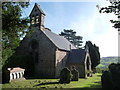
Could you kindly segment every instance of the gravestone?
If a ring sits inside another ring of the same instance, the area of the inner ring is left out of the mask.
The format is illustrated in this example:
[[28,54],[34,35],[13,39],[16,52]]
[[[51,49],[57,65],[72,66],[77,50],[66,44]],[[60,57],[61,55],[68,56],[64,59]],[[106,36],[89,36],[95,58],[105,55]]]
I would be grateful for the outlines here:
[[102,88],[111,89],[113,88],[113,86],[111,74],[109,71],[104,71],[101,77],[102,87]]
[[70,83],[71,79],[71,71],[66,67],[62,69],[60,73],[60,78],[59,82],[62,83]]
[[12,81],[25,80],[24,75],[24,71],[26,70],[19,67],[15,67],[17,68],[9,68],[6,70],[5,70],[4,74],[3,78],[4,76],[4,81],[3,79],[4,83],[12,82]]
[[74,81],[78,81],[79,79],[79,74],[78,70],[76,70],[75,66],[73,66],[71,71],[72,75],[72,79],[70,80]]

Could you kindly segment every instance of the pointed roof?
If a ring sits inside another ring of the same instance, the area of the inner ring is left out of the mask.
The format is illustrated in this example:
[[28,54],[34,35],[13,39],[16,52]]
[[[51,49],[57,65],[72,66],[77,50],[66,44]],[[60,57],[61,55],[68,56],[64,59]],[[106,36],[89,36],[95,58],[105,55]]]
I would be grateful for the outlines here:
[[72,51],[71,49],[68,59],[68,63],[72,63],[76,64],[76,63],[80,64],[84,63],[85,57],[86,57],[86,53],[87,53],[85,49],[73,49]]
[[56,34],[49,30],[50,29],[45,28],[44,33],[52,42],[58,49],[69,51],[72,49],[77,49],[75,46],[70,43],[67,39],[62,36]]
[[31,16],[32,13],[35,7],[37,7],[40,12],[44,15],[45,15],[45,14],[41,8],[40,9],[40,4],[39,6],[36,2],[29,16]]

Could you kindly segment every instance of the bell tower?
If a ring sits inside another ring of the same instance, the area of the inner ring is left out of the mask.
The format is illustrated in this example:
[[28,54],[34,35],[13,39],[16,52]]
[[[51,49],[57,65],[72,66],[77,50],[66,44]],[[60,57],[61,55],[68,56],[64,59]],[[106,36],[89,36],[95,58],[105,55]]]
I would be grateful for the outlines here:
[[44,29],[44,18],[45,14],[41,8],[40,9],[40,4],[39,6],[36,2],[29,16],[31,21],[31,26],[35,28],[37,28],[43,31]]

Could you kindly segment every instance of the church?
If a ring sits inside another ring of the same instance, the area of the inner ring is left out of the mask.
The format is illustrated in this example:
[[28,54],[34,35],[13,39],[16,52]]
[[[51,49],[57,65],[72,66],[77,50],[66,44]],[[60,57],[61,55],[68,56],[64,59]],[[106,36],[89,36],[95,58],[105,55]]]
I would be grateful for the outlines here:
[[16,55],[29,55],[33,57],[34,72],[35,77],[44,78],[58,78],[60,74],[60,71],[65,67],[71,68],[71,66],[76,66],[76,69],[80,72],[79,77],[86,77],[86,71],[91,71],[91,61],[89,53],[90,52],[86,49],[88,48],[83,49],[79,49],[77,48],[72,44],[65,38],[61,36],[56,34],[49,29],[44,26],[44,20],[45,14],[44,12],[36,2],[29,16],[31,21],[31,29],[32,31],[30,37],[27,37],[27,36],[22,40],[21,44],[16,50]]

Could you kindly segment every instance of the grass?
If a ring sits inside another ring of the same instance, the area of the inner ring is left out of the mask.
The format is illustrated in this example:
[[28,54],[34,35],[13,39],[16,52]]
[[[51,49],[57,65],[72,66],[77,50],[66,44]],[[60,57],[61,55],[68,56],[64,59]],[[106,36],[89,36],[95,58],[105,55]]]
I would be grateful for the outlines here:
[[100,76],[102,75],[97,73],[92,76],[94,77],[90,77],[86,79],[81,79],[80,77],[79,81],[71,81],[70,84],[60,84],[58,83],[59,79],[30,79],[17,82],[19,81],[15,82],[13,82],[5,84],[2,84],[2,88],[101,88],[101,81]]

